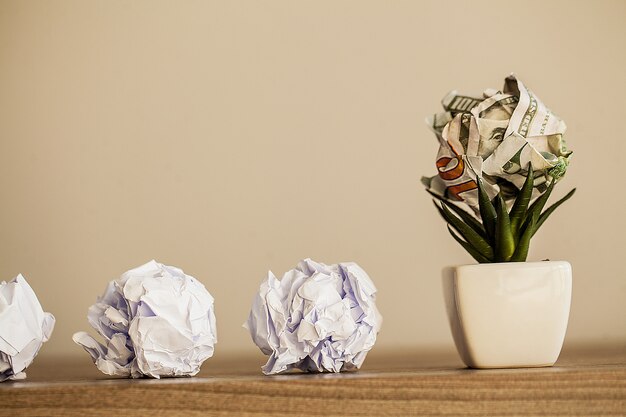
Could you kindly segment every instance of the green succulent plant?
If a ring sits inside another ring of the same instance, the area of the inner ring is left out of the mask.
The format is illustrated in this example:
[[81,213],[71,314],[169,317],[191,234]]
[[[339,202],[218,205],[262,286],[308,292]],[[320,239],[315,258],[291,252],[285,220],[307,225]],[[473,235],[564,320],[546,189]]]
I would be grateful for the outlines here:
[[510,262],[524,262],[527,258],[530,241],[534,235],[552,213],[575,193],[575,188],[554,204],[543,210],[557,181],[553,179],[544,193],[531,204],[534,180],[533,169],[529,167],[527,177],[509,212],[501,192],[491,201],[485,190],[481,179],[477,179],[480,220],[476,218],[461,208],[435,194],[431,193],[440,203],[434,202],[437,209],[447,223],[448,230],[454,239],[479,263]]

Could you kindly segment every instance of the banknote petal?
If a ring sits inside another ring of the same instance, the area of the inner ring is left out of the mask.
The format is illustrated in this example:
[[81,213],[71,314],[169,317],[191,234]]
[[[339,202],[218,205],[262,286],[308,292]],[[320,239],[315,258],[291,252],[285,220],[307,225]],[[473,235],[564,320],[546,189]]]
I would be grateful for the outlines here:
[[427,177],[422,180],[430,191],[452,202],[466,204],[478,217],[477,178],[482,178],[488,195],[492,198],[499,192],[511,203],[525,182],[529,166],[534,167],[534,186],[533,197],[537,197],[545,191],[550,181],[558,181],[566,172],[571,154],[563,140],[566,124],[557,116],[515,76],[506,77],[503,90],[486,89],[482,98],[458,94],[455,90],[445,96],[442,102],[445,112],[429,117],[427,122],[436,135],[440,145],[436,163],[439,174],[435,177]]

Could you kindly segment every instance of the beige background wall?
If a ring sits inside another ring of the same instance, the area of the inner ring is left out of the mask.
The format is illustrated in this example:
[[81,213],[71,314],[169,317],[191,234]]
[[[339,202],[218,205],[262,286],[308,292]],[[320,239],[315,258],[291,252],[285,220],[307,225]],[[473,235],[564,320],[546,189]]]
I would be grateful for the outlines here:
[[531,259],[568,259],[575,269],[575,290],[567,343],[626,342],[626,228],[624,178],[626,99],[626,1],[427,2],[171,1],[0,1],[0,279],[9,280],[19,272],[26,275],[46,309],[57,316],[56,332],[41,354],[84,354],[70,340],[72,332],[87,328],[86,310],[110,279],[152,258],[178,266],[201,280],[217,298],[219,353],[256,351],[242,325],[255,290],[269,268],[280,275],[306,256],[328,263],[349,260],[358,261],[376,281],[384,321],[379,347],[449,347],[452,343],[443,308],[439,276],[442,266],[470,262],[470,258],[451,240],[418,179],[433,172],[437,143],[422,121],[451,88],[477,93],[488,87],[501,88],[503,77],[513,70],[569,124],[567,140],[575,155],[571,169],[556,193],[559,197],[576,185],[579,191],[534,239]]

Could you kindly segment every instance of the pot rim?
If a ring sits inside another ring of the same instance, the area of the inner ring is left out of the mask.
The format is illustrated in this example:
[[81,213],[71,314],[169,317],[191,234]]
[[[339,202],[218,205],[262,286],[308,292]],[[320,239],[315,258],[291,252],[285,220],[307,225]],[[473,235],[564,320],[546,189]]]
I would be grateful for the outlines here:
[[562,265],[571,268],[571,264],[567,261],[563,260],[546,260],[544,261],[536,261],[514,262],[481,263],[450,265],[443,268],[444,270],[454,268],[463,268],[500,269],[517,269],[527,267],[535,268],[536,267]]

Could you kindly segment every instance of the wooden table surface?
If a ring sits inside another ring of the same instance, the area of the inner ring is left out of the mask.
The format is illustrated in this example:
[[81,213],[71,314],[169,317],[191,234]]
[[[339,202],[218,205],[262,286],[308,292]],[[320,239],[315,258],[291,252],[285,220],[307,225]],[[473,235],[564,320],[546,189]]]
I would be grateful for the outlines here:
[[264,361],[263,356],[213,358],[206,362],[200,374],[193,378],[127,380],[107,377],[99,373],[86,355],[67,358],[40,358],[29,368],[27,381],[0,383],[0,416],[225,416],[327,416],[496,415],[538,416],[561,415],[592,416],[626,416],[626,348],[622,346],[565,349],[557,365],[551,368],[495,370],[466,370],[454,351],[372,351],[361,371],[338,374],[295,374],[267,377],[261,374],[259,368]]

